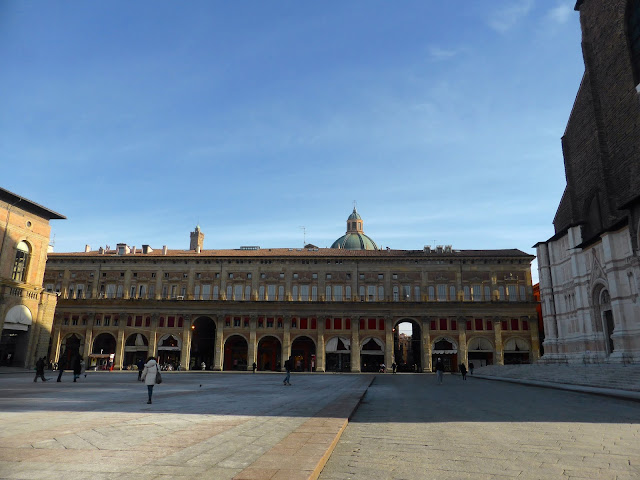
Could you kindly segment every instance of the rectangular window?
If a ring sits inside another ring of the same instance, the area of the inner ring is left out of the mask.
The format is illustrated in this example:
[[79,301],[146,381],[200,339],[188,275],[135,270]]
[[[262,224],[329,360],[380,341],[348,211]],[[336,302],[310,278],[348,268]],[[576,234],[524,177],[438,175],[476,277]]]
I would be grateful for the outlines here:
[[78,320],[79,320],[78,316],[73,316],[72,319],[72,325],[77,326],[78,324]]
[[318,289],[316,285],[312,286],[312,301],[317,301],[318,299]]
[[467,285],[466,284],[463,288],[464,296],[464,301],[471,301],[471,288]]
[[457,330],[457,320],[451,320],[451,330]]
[[246,285],[244,291],[244,300],[247,301],[251,300],[251,287],[250,285]]
[[469,331],[472,329],[472,322],[469,320],[467,320],[466,323],[466,330]]
[[169,328],[171,328],[175,327],[175,316],[169,316],[167,319],[167,327]]
[[411,287],[408,285],[403,285],[402,288],[403,301],[409,301],[411,296]]
[[112,284],[108,284],[106,290],[106,297],[109,298],[115,298],[116,294],[116,285]]
[[508,324],[507,320],[502,320],[501,322],[501,326],[502,330],[507,330],[508,328]]
[[232,285],[228,285],[227,287],[226,298],[228,300],[232,300],[233,298],[233,287]]
[[414,289],[414,301],[421,301],[421,291],[419,286],[415,286]]
[[379,275],[378,273],[378,278],[379,280],[383,280],[384,278],[384,274],[380,273]]
[[511,319],[511,330],[519,330],[519,320],[517,319]]
[[526,331],[529,330],[529,322],[527,320],[523,320],[522,323],[522,329]]
[[129,294],[130,298],[135,298],[136,296],[136,290],[137,290],[135,285],[132,285],[130,289],[130,293]]
[[301,301],[309,301],[309,286],[307,285],[303,285],[300,287],[300,291]]
[[490,320],[489,319],[486,323],[486,330],[490,331],[493,330],[493,322]]
[[[96,317],[95,320],[95,325],[97,326],[101,326],[101,319],[100,317]],[[69,320],[67,319],[66,319],[67,321]]]
[[295,284],[292,288],[292,301],[298,301],[298,286],[296,285]]
[[327,285],[326,288],[325,294],[326,296],[325,300],[327,301],[331,301],[332,298],[331,293],[331,286]]
[[477,319],[479,318],[475,319],[475,330],[476,330],[480,331],[483,330],[483,319]]
[[345,329],[350,330],[351,328],[351,320],[352,319],[348,318],[346,319],[345,320]]
[[[269,328],[273,328],[274,324],[274,318],[267,318],[267,327]],[[281,326],[280,324],[279,326]]]
[[509,301],[517,301],[517,298],[516,285],[508,285],[507,289],[508,297]]
[[359,323],[359,327],[361,331],[365,329],[365,319],[361,318],[360,317]]
[[308,327],[308,322],[307,318],[301,318],[300,321],[300,329],[307,329]]
[[371,330],[375,330],[376,328],[376,319],[374,318],[369,318],[368,321],[368,329]]
[[284,286],[280,285],[279,287],[278,285],[278,295],[277,299],[281,301],[282,301],[285,299],[284,290]]
[[124,288],[123,285],[118,285],[117,287],[116,298],[123,298],[123,292]]
[[436,330],[436,322],[435,320],[431,320],[430,323],[430,330],[432,331]]
[[438,284],[437,287],[437,300],[440,301],[446,301],[446,285],[442,284]]
[[219,286],[217,285],[215,285],[213,291],[213,295],[212,299],[214,300],[218,300],[219,298]]
[[186,286],[182,286],[180,290],[180,296],[182,296],[184,298],[186,295]]
[[316,318],[312,318],[311,321],[311,329],[315,330],[316,328],[317,330],[317,320]]
[[267,290],[267,300],[272,301],[276,300],[276,286],[274,285],[268,285]]
[[447,330],[447,319],[445,318],[441,318],[439,321],[439,329],[442,330]]
[[367,300],[370,301],[375,301],[376,299],[376,289],[375,285],[369,285],[367,288]]
[[485,301],[490,301],[491,299],[491,290],[490,286],[486,285],[485,287],[484,285],[484,295]]
[[520,300],[523,301],[526,299],[526,293],[525,286],[520,284],[519,289]]
[[384,291],[384,287],[382,286],[378,286],[378,298],[377,296],[378,301],[383,301],[385,300]]
[[346,301],[350,301],[352,297],[351,287],[352,286],[349,285],[345,286],[345,299]]
[[449,289],[449,300],[452,301],[457,301],[456,289],[455,286],[450,286]]
[[325,321],[325,330],[330,330],[331,328],[331,320],[330,318],[326,318]]
[[177,285],[172,285],[171,288],[171,298],[174,299],[177,297]]
[[384,330],[385,328],[385,320],[383,319],[379,319],[379,330]]
[[395,302],[399,301],[399,288],[396,284],[394,287],[393,285],[393,301]]
[[334,299],[336,301],[343,301],[343,287],[340,285],[334,285],[333,289]]
[[241,325],[241,318],[239,317],[234,317],[234,321],[233,326],[236,327],[240,327]]
[[473,301],[481,301],[482,299],[482,289],[481,285],[473,285],[472,288],[472,297]]
[[335,318],[334,321],[334,329],[338,330],[342,329],[342,319],[340,318]]
[[29,261],[30,255],[28,251],[29,246],[26,246],[26,242],[20,242],[17,250],[12,273],[12,279],[19,282],[23,282]]
[[[135,319],[135,326],[137,327],[141,327],[142,325],[142,316],[136,316]],[[129,326],[129,323],[128,324]]]
[[109,316],[105,316],[103,324],[105,327],[110,325],[111,317]]
[[259,288],[259,292],[258,297],[259,301],[264,301],[265,299],[265,287],[264,285],[260,285]]
[[196,300],[200,300],[200,291],[201,289],[200,285],[195,285],[194,288],[194,299]]

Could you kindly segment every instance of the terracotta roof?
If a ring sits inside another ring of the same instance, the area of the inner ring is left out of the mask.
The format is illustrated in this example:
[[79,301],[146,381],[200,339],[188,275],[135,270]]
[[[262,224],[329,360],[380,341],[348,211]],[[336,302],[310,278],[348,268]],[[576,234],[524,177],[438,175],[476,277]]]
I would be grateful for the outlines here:
[[256,250],[226,249],[214,250],[202,250],[200,254],[192,250],[168,250],[165,256],[161,248],[145,254],[140,251],[123,255],[117,255],[116,250],[109,250],[102,254],[98,251],[86,252],[48,253],[48,258],[62,258],[66,257],[87,258],[113,258],[172,257],[215,258],[237,257],[242,258],[295,257],[336,257],[381,258],[417,257],[426,258],[489,257],[534,258],[534,256],[517,249],[481,250],[453,250],[449,253],[439,253],[433,250],[426,252],[422,250],[349,250],[325,248],[314,249],[294,248],[263,248]]

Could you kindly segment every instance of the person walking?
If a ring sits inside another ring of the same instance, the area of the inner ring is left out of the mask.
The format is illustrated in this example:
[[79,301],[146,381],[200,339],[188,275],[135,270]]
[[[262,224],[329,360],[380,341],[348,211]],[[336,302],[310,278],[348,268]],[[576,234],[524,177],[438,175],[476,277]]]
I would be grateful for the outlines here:
[[36,373],[33,381],[36,382],[39,376],[41,378],[43,382],[47,381],[45,377],[44,378],[45,360],[46,357],[42,357],[37,360],[36,365]]
[[142,379],[147,387],[148,391],[148,399],[147,404],[152,404],[152,398],[153,388],[156,383],[156,376],[159,371],[157,363],[154,357],[150,356],[147,362],[144,366],[144,369],[142,373]]
[[392,364],[392,370],[393,374],[395,374],[397,370],[397,365],[394,360],[394,362]]
[[80,354],[76,355],[72,361],[74,375],[73,379],[74,384],[80,376],[82,370],[81,359]]
[[473,361],[469,363],[469,368],[471,375],[473,375],[474,367]]
[[57,382],[61,382],[61,380],[64,370],[66,366],[66,359],[63,357],[59,360],[58,364],[58,368],[59,374],[58,372]]
[[142,381],[142,375],[144,368],[145,363],[143,359],[144,358],[140,358],[137,363],[138,371],[138,381]]
[[466,380],[467,369],[464,363],[461,363],[459,367],[460,372],[463,380]]
[[257,368],[257,366],[256,362],[253,362],[252,367],[252,372],[255,373]]
[[438,358],[435,366],[437,378],[437,382],[438,384],[442,384],[443,383],[444,365],[441,359],[442,358]]
[[86,364],[84,360],[85,359],[81,359],[80,363],[81,369],[81,375],[84,375],[85,379],[86,377]]
[[283,382],[285,386],[289,385],[290,386],[291,385],[290,381],[290,377],[292,366],[292,359],[290,356],[289,359],[285,361],[284,365],[286,370],[286,376]]

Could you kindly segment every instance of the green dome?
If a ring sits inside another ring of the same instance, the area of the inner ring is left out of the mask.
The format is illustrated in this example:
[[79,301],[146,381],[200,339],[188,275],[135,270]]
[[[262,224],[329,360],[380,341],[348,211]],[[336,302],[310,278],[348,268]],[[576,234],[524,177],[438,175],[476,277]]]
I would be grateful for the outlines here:
[[350,216],[349,215],[348,220],[361,220],[361,216],[357,213],[355,206],[354,209]]
[[338,239],[332,244],[331,248],[335,248],[353,250],[377,250],[378,248],[374,241],[366,235],[362,233],[347,233]]

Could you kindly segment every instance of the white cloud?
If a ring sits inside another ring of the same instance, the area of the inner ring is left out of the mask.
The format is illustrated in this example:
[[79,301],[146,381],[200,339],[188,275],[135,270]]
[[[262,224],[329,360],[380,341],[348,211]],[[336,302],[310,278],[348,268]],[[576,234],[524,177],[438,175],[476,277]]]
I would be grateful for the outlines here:
[[431,46],[428,51],[430,59],[435,60],[445,60],[453,57],[459,54],[461,50],[455,49],[447,49],[436,46]]
[[530,12],[534,4],[534,0],[519,0],[504,8],[494,11],[488,20],[489,26],[500,33],[504,33],[512,28],[523,18]]
[[573,13],[573,7],[572,5],[576,2],[573,0],[563,0],[555,7],[551,9],[547,15],[547,18],[552,21],[559,24],[563,24],[567,22],[570,18]]

